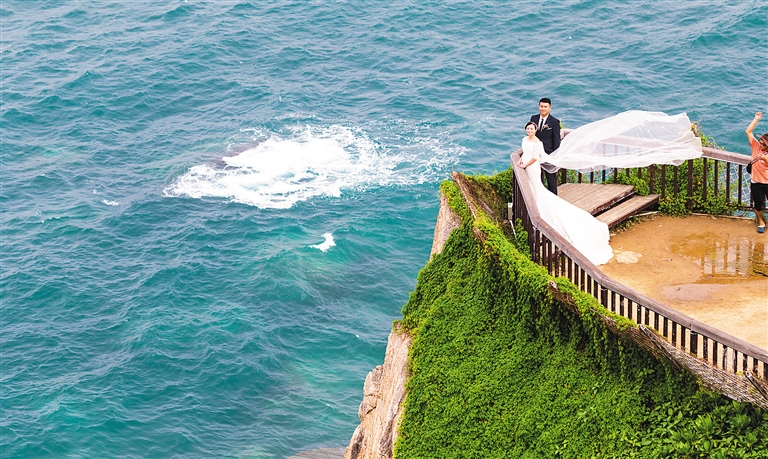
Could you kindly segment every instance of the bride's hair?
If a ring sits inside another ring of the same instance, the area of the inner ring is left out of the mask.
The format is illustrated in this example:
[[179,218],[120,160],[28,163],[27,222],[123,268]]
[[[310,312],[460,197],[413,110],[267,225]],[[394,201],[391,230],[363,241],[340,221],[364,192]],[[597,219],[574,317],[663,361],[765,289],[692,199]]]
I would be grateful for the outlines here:
[[528,129],[526,128],[530,125],[534,125],[532,126],[537,127],[536,123],[532,122],[534,121],[530,121],[525,125],[524,129]]

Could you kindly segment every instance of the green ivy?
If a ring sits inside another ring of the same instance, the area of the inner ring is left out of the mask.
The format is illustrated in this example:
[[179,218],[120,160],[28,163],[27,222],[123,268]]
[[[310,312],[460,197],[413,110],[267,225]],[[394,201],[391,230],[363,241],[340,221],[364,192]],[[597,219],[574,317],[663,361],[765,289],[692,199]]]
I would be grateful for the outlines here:
[[690,215],[690,212],[687,207],[687,200],[682,196],[675,197],[667,196],[659,200],[659,213],[675,217],[680,217]]
[[625,457],[680,458],[756,459],[768,457],[768,412],[752,405],[728,400],[717,394],[701,391],[694,396],[682,401],[671,401],[656,407],[647,415],[643,428],[625,438],[625,442],[629,445]]
[[[609,332],[602,317],[613,318],[621,331],[637,325],[608,311],[565,278],[554,279],[519,248],[526,245],[521,224],[516,224],[516,237],[509,238],[498,222],[504,218],[482,214],[474,221],[458,188],[450,181],[440,185],[452,209],[461,216],[462,226],[452,232],[441,253],[434,256],[418,275],[416,288],[403,308],[402,327],[413,336],[403,414],[394,456],[398,458],[572,458],[681,457],[715,446],[728,457],[760,457],[735,455],[766,449],[768,421],[763,412],[751,406],[733,412],[723,397],[702,392],[693,376],[661,361],[628,340]],[[468,178],[476,195],[494,199],[512,191],[509,176]],[[572,308],[552,298],[547,284],[554,280],[559,290],[574,299]],[[742,413],[750,419],[724,421]]]
[[641,178],[635,176],[631,176],[625,173],[617,172],[611,181],[613,183],[628,185],[633,185],[636,194],[642,196],[646,196],[650,194],[650,189],[648,181]]

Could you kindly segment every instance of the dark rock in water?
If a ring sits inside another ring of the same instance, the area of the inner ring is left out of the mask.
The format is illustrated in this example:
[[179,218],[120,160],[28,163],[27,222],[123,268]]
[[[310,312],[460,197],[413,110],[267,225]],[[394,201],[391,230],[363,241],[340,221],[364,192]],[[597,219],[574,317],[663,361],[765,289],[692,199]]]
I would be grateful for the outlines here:
[[289,457],[288,459],[343,459],[345,452],[346,447],[338,447],[334,448],[324,448],[309,450],[301,452],[294,456]]

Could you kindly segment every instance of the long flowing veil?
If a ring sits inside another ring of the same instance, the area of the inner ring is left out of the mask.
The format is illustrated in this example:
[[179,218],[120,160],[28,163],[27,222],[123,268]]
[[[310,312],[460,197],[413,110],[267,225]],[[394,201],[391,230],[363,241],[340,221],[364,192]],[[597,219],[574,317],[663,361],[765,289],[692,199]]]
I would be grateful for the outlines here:
[[542,167],[546,172],[555,172],[560,168],[570,169],[587,172],[612,168],[623,168],[644,167],[653,164],[667,164],[678,165],[686,160],[701,157],[701,140],[691,131],[691,122],[685,113],[671,116],[661,112],[627,111],[611,117],[587,124],[572,131],[563,139],[559,149],[549,155]]

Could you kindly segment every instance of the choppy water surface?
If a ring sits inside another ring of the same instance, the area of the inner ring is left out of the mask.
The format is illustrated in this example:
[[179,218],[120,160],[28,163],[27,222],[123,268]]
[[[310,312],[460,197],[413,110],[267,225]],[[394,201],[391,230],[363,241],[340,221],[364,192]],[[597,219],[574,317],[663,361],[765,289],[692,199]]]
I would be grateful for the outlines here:
[[279,2],[193,1],[135,2],[36,2],[5,0],[0,4],[2,88],[1,94],[2,313],[0,317],[0,457],[286,457],[305,449],[344,446],[355,427],[364,375],[383,359],[387,333],[429,255],[439,184],[452,170],[490,173],[508,168],[508,152],[519,144],[523,125],[543,95],[554,99],[554,112],[569,128],[629,109],[685,112],[728,150],[747,152],[743,131],[756,110],[768,111],[767,2],[654,2],[620,5],[604,0],[519,5],[502,2]]

